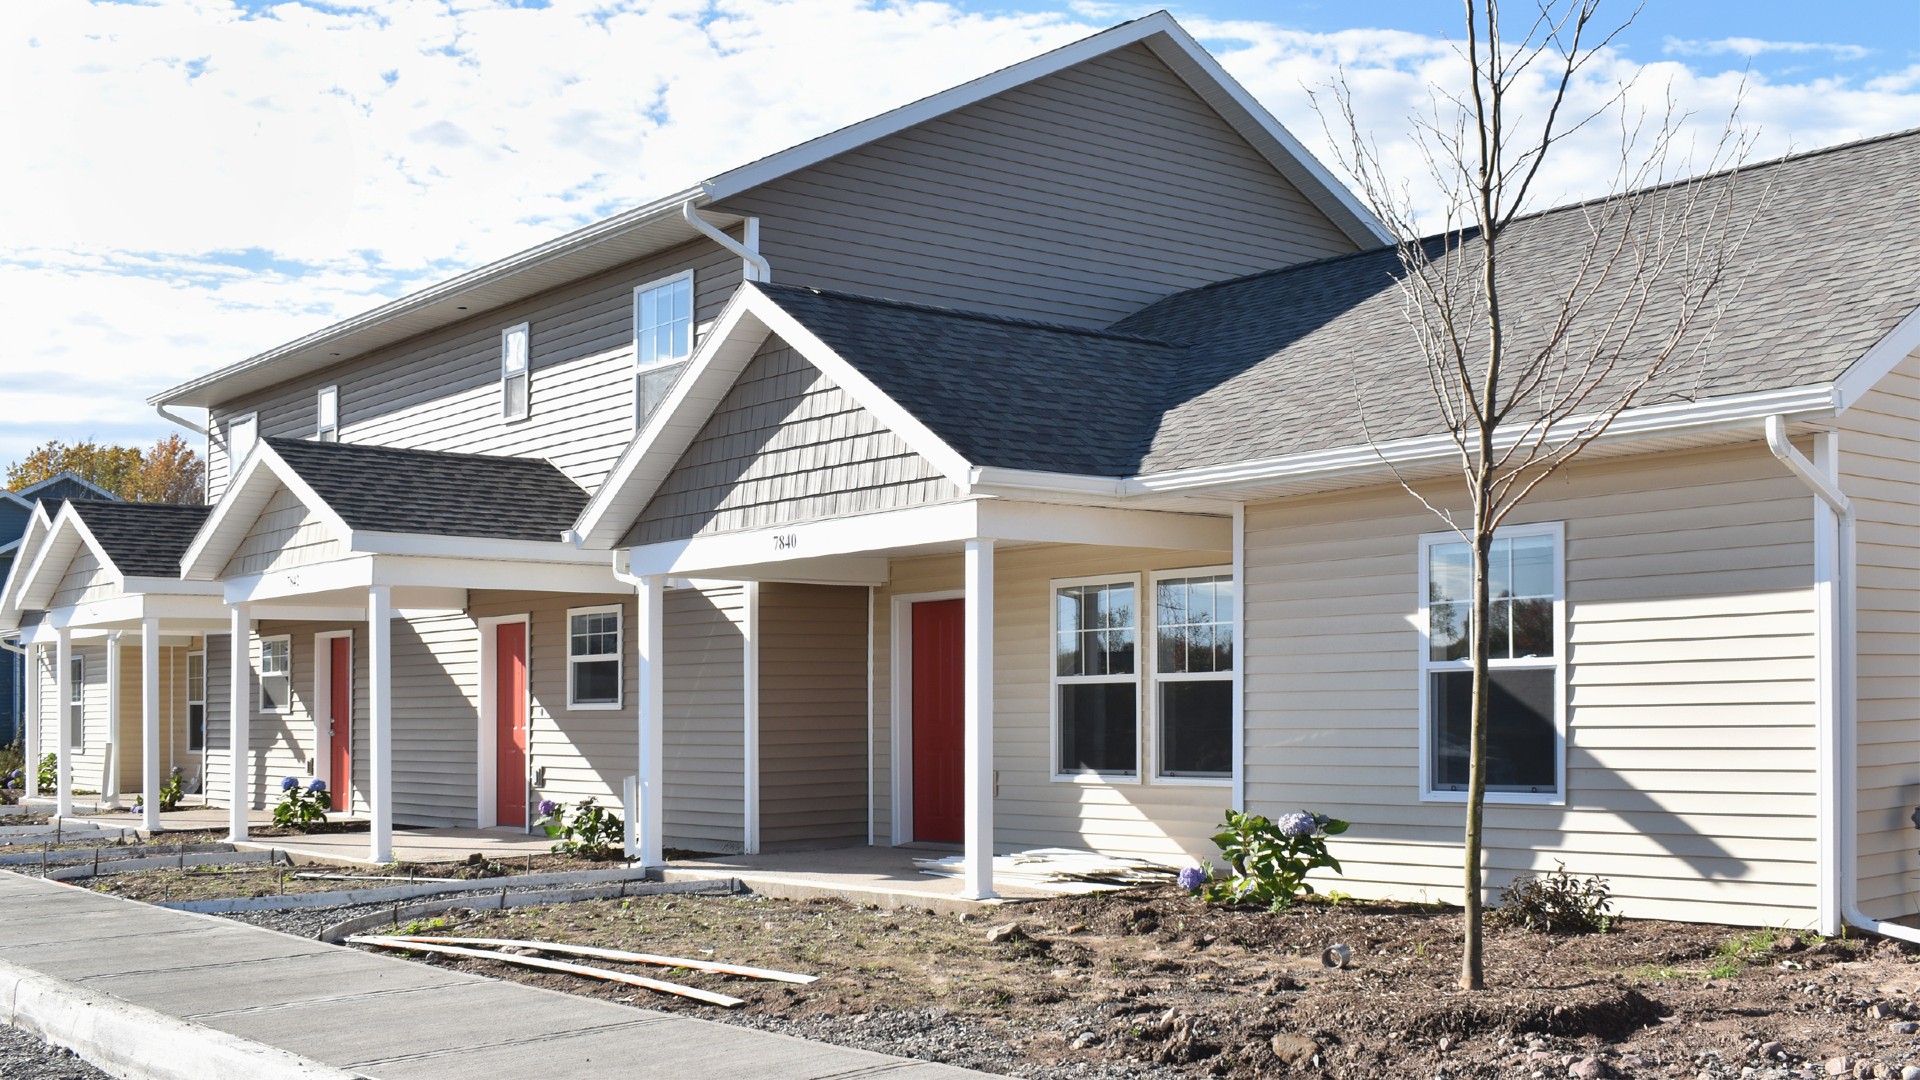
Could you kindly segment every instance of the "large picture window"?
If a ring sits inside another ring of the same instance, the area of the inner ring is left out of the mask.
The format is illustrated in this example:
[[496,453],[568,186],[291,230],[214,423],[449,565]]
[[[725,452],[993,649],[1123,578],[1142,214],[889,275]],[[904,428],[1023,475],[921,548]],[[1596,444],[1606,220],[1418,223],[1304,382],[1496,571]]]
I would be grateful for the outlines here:
[[260,697],[260,712],[272,714],[285,714],[291,711],[291,640],[289,636],[261,638],[259,675]]
[[618,606],[569,610],[569,707],[584,709],[617,709],[622,702],[622,609]]
[[1139,664],[1137,656],[1138,581],[1137,577],[1054,583],[1053,637],[1056,645],[1052,684],[1057,749],[1056,774],[1064,776],[1136,777],[1139,773]]
[[1233,766],[1234,584],[1229,570],[1180,571],[1155,577],[1153,700],[1157,734],[1157,776],[1176,779],[1231,779]]
[[[1559,524],[1506,527],[1497,532],[1490,551],[1489,588],[1491,600],[1487,745],[1487,792],[1490,801],[1558,802],[1564,794],[1564,740],[1562,723],[1565,649],[1561,615],[1564,590],[1563,535]],[[1472,550],[1452,532],[1424,537],[1421,542],[1421,663],[1425,795],[1441,799],[1464,798],[1468,789],[1472,691]]]
[[186,659],[187,750],[192,753],[202,753],[205,747],[206,697],[205,658],[204,652],[189,652]]

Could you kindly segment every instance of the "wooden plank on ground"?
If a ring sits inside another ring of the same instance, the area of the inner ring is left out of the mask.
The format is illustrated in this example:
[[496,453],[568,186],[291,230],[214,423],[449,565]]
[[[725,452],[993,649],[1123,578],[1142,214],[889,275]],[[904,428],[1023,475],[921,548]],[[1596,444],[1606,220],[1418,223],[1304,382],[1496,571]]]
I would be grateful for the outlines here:
[[672,967],[789,983],[806,984],[817,981],[819,977],[771,969],[586,946],[530,940],[457,937],[422,935],[389,935],[399,940],[437,944],[503,948],[524,948],[553,953],[591,957],[611,961]]
[[736,1008],[744,1004],[744,1000],[683,985],[607,969],[509,953],[412,941],[402,938],[356,934],[346,939],[348,943],[405,951],[414,951],[470,957],[532,968],[551,970],[635,986],[671,995],[684,997],[728,1008]]

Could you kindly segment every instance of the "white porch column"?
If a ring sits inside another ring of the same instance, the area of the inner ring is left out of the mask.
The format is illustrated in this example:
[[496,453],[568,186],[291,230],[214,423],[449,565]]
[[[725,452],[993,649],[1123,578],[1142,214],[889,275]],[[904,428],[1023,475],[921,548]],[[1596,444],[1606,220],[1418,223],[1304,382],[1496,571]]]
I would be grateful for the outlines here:
[[159,688],[159,619],[147,616],[141,622],[142,778],[142,828],[155,832],[161,828],[159,813],[160,765],[159,734],[160,699]]
[[25,795],[32,798],[40,795],[38,780],[38,762],[40,754],[40,713],[43,691],[41,675],[44,647],[37,644],[27,645],[26,666],[27,671],[26,696],[26,713],[24,717],[23,748],[23,774]]
[[122,632],[116,630],[109,633],[107,640],[107,676],[106,739],[99,745],[103,763],[100,787],[102,806],[119,808],[120,784],[121,719],[124,703],[120,694],[124,660]]
[[664,716],[664,577],[655,575],[644,578],[637,589],[638,701],[638,772],[635,840],[638,850],[632,853],[645,868],[664,864]]
[[371,813],[369,858],[376,863],[390,862],[393,857],[391,837],[393,818],[392,767],[392,697],[391,693],[392,603],[390,586],[370,586],[368,595],[369,691],[368,730],[370,803]]
[[72,773],[73,709],[70,704],[73,694],[71,666],[72,656],[71,629],[62,626],[57,632],[55,680],[56,692],[56,815],[63,817],[72,815]]
[[965,820],[963,833],[965,869],[962,895],[973,900],[995,897],[993,885],[993,750],[994,540],[970,539],[965,546],[964,743]]
[[247,839],[248,819],[252,798],[249,740],[252,696],[251,673],[251,625],[249,604],[238,603],[230,605],[229,671],[230,842],[243,842]]

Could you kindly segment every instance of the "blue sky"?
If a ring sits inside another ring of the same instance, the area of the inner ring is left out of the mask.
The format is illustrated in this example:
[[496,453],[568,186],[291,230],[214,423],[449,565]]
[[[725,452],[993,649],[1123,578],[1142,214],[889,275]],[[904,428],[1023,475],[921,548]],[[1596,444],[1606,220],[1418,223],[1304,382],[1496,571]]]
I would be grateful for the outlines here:
[[[142,403],[145,396],[451,275],[777,149],[1073,40],[1161,5],[1084,1],[882,5],[860,0],[413,0],[375,5],[299,0],[240,5],[230,0],[8,0],[0,29],[0,99],[35,105],[0,111],[0,141],[9,148],[0,207],[0,316],[15,333],[0,410],[0,463],[51,437],[147,443],[172,429]],[[1747,80],[1745,112],[1762,158],[1920,125],[1920,3],[1711,3],[1653,0],[1583,92],[1602,93],[1629,76],[1643,96],[1671,91],[1707,139]],[[1356,88],[1355,112],[1391,162],[1409,168],[1406,114],[1459,68],[1444,39],[1458,36],[1459,7],[1450,0],[1286,3],[1198,0],[1169,7],[1315,153],[1332,154],[1309,92],[1345,70]],[[1591,194],[1611,147],[1570,144],[1545,188],[1550,202]]]

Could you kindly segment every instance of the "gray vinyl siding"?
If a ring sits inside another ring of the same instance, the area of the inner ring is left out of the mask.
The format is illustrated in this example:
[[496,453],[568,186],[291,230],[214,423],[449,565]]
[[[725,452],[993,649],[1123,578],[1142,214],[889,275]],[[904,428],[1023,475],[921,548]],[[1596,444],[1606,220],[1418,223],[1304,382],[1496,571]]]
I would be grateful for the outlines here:
[[1843,415],[1840,435],[1841,481],[1856,514],[1858,771],[1859,901],[1867,915],[1891,919],[1913,914],[1920,889],[1920,860],[1909,815],[1920,802],[1920,355],[1909,356]]
[[761,838],[762,850],[864,844],[868,837],[868,589],[857,587],[764,583],[760,588],[759,629]]
[[[75,731],[84,733],[84,744],[72,762],[72,781],[74,789],[101,792],[112,786],[106,783],[107,753],[114,731],[109,713],[108,646],[104,638],[74,639],[71,656],[85,659],[85,685]],[[58,745],[59,699],[56,683],[56,648],[50,644],[44,647],[41,668],[39,711],[39,754],[54,753]]]
[[[461,612],[395,618],[392,648],[394,819],[399,824],[433,827],[472,827],[477,820],[479,634],[472,616]],[[364,774],[357,757],[355,773]]]
[[[266,713],[259,708],[258,673],[262,638],[282,636],[298,625],[260,621],[248,643],[250,675],[245,691],[249,721],[247,774],[253,808],[268,808],[277,797],[282,778],[293,775],[304,783],[313,774],[314,742],[311,712],[312,688],[312,657],[297,634],[292,639],[291,671],[294,699],[287,714]],[[231,806],[231,758],[228,659],[229,635],[208,638],[208,711],[207,788],[210,801]]]
[[669,590],[665,597],[666,631],[664,806],[666,842],[672,846],[707,852],[739,852],[744,845],[744,664],[745,589],[736,586],[718,588]]
[[[546,458],[591,492],[633,436],[632,289],[689,268],[694,272],[695,327],[717,315],[740,281],[740,260],[703,240],[475,317],[439,331],[344,362],[322,373],[290,381],[270,393],[225,401],[212,413],[222,437],[210,440],[208,451],[208,502],[217,502],[228,481],[224,421],[234,415],[257,411],[261,437],[312,437],[317,427],[317,389],[338,385],[341,442]],[[530,323],[530,416],[523,421],[502,421],[500,395],[500,333],[522,322]]]
[[1091,326],[1104,325],[1168,293],[1247,273],[1354,250],[1351,242],[1145,46],[1134,45],[1029,83],[739,195],[718,208],[763,217],[761,241],[778,281]]
[[217,634],[205,638],[206,694],[205,750],[203,755],[204,791],[209,804],[230,806],[232,792],[230,766],[231,759],[230,722],[231,682],[229,678],[230,634]]
[[644,544],[947,501],[960,497],[959,489],[835,383],[774,336],[752,359],[637,520],[626,542]]

